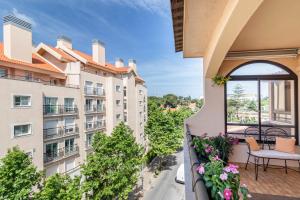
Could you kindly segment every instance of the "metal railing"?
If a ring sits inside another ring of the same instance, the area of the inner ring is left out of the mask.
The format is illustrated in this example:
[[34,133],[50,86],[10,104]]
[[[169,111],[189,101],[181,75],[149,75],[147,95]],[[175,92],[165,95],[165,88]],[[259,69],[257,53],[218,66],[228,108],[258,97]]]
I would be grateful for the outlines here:
[[75,125],[60,127],[51,128],[43,129],[43,134],[44,140],[48,140],[55,139],[72,135],[78,134],[79,133],[79,129],[76,123]]
[[188,125],[186,123],[186,132],[184,152],[185,162],[185,182],[186,198],[198,200],[209,200],[208,192],[205,186],[205,184],[202,178],[196,169],[197,169],[200,164],[199,159],[198,161],[197,155],[194,148],[191,147],[193,147],[192,140],[192,136]]
[[106,122],[105,124],[105,120],[98,120],[100,121],[96,121],[86,122],[85,125],[86,131],[97,130],[97,129],[101,129],[105,128]]
[[64,148],[57,149],[57,151],[55,151],[44,153],[44,163],[46,164],[59,160],[75,155],[79,153],[79,146],[76,144],[72,146],[67,147],[69,148],[64,147]]
[[76,105],[74,106],[58,105],[44,105],[43,108],[43,113],[45,116],[50,115],[55,115],[72,114],[78,114],[78,109]]
[[90,86],[85,86],[84,89],[84,93],[85,95],[100,96],[105,96],[105,90],[103,88],[99,88]]
[[85,105],[85,112],[88,113],[97,112],[102,113],[100,112],[105,112],[105,106],[103,105]]
[[15,80],[30,82],[33,82],[42,84],[51,86],[66,87],[70,88],[74,88],[78,89],[80,87],[77,85],[67,84],[63,84],[58,82],[48,81],[39,78],[35,78],[30,76],[22,76],[11,74],[2,74],[1,76],[0,74],[0,78],[4,79]]

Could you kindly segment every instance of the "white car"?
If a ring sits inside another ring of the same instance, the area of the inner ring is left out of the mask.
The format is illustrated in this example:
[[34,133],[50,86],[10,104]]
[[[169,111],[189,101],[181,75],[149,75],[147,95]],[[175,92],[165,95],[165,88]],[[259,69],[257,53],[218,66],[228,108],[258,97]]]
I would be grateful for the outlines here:
[[176,182],[182,184],[184,184],[184,164],[181,164],[178,169],[177,172],[175,179]]

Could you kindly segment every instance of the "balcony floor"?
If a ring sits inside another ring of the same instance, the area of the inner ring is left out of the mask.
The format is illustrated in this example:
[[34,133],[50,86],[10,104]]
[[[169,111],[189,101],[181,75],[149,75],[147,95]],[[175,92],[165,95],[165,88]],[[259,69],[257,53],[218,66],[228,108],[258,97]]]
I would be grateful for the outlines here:
[[254,165],[249,163],[247,171],[244,168],[245,164],[239,164],[240,168],[241,180],[241,184],[245,184],[248,186],[250,193],[254,197],[251,199],[264,200],[289,200],[300,199],[300,173],[292,170],[288,170],[288,174],[285,174],[285,169],[275,169],[269,168],[265,172],[261,167],[259,168],[258,179],[256,182],[255,178]]

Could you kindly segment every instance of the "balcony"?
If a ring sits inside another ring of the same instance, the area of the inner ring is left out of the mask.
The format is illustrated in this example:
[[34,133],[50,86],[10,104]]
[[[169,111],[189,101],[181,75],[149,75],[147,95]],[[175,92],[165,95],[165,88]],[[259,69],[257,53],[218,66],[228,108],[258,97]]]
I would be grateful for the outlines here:
[[44,105],[43,108],[43,112],[44,116],[49,116],[66,115],[76,115],[78,114],[78,110],[77,106],[73,106],[59,105]]
[[52,152],[44,153],[44,164],[49,164],[53,162],[61,160],[67,158],[71,156],[77,155],[79,152],[79,147],[76,143],[75,145],[68,148],[65,148],[65,147]]
[[79,129],[77,125],[71,125],[73,126],[69,126],[59,127],[43,129],[43,133],[44,141],[52,140],[61,138],[79,134]]
[[85,105],[85,112],[88,113],[104,113],[105,111],[106,110],[104,105]]
[[98,130],[105,129],[105,124],[106,126],[105,120],[98,120],[100,121],[88,122],[85,123],[86,131],[94,131]]
[[95,87],[85,86],[84,89],[84,94],[87,96],[93,96],[104,97],[105,95],[105,90],[103,88],[99,88]]
[[44,85],[55,86],[61,87],[74,88],[79,89],[79,86],[77,85],[65,84],[56,82],[52,82],[48,80],[44,80],[39,78],[36,78],[28,76],[22,76],[11,74],[5,73],[7,74],[2,74],[0,77],[2,79],[14,80],[30,82],[39,83]]

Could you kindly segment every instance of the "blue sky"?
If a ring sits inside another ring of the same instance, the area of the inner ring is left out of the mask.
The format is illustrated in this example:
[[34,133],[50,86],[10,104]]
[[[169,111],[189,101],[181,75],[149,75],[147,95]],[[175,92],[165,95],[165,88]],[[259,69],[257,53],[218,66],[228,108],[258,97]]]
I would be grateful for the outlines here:
[[[175,53],[174,48],[174,42],[171,15],[169,5],[169,0],[65,0],[61,1],[47,0],[2,0],[0,3],[0,11],[1,17],[12,12],[19,17],[25,19],[33,24],[33,39],[35,43],[43,42],[55,46],[57,35],[66,35],[72,39],[74,48],[81,50],[87,53],[91,53],[91,43],[92,39],[99,39],[106,44],[106,53],[108,62],[114,62],[115,58],[120,57],[126,61],[131,58],[136,59],[138,66],[138,72],[146,81],[149,92],[149,95],[155,95],[160,96],[164,94],[171,93],[178,95],[186,96],[190,95],[195,98],[202,96],[202,59],[183,59],[181,53]],[[0,35],[2,39],[2,30]]]

